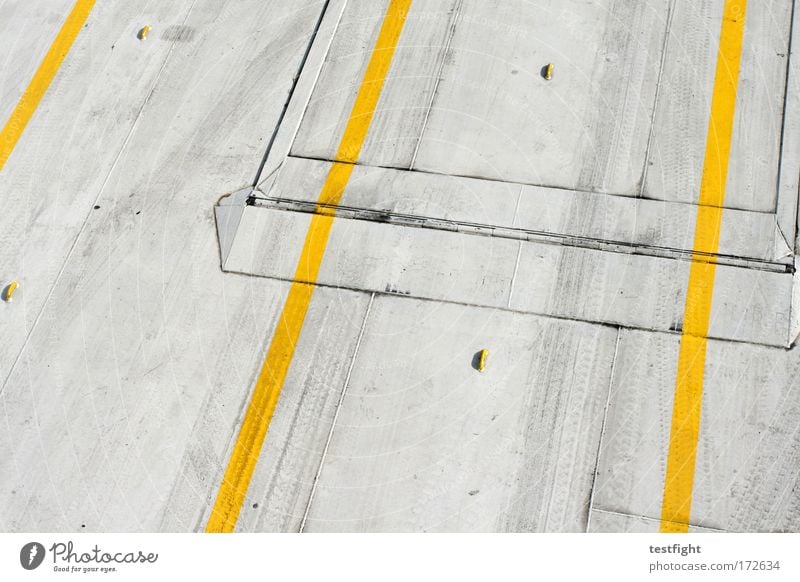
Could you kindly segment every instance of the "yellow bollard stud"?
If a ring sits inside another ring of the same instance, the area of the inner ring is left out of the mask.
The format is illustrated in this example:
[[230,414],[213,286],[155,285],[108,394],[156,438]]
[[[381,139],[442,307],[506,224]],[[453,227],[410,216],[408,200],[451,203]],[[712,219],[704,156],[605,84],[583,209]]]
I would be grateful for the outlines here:
[[19,285],[17,281],[12,281],[6,288],[3,294],[3,298],[7,303],[13,300],[13,296]]
[[489,349],[482,349],[479,354],[478,369],[481,372],[483,372],[486,366],[487,361],[489,353]]

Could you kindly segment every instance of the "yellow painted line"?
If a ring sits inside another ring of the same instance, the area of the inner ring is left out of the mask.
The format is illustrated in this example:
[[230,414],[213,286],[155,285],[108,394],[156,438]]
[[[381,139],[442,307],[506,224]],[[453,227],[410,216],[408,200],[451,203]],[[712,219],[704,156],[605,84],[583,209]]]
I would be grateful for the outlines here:
[[[335,208],[318,208],[319,214],[313,214],[288,296],[261,369],[236,440],[206,528],[206,532],[233,532],[244,500],[303,326],[334,219]],[[384,17],[381,28],[353,106],[336,155],[337,162],[332,165],[318,199],[318,204],[338,205],[362,148],[412,0],[391,0]]]
[[72,10],[65,21],[29,84],[0,133],[0,170],[2,170],[28,124],[85,22],[95,3],[95,0],[77,0]]
[[[708,331],[711,311],[716,266],[715,262],[706,262],[698,254],[691,263],[678,362],[669,448],[664,488],[660,531],[665,532],[688,532],[694,481],[695,465],[700,423]],[[693,252],[715,254],[718,250],[734,120],[737,90],[745,22],[746,0],[726,0],[724,8],[700,193]]]

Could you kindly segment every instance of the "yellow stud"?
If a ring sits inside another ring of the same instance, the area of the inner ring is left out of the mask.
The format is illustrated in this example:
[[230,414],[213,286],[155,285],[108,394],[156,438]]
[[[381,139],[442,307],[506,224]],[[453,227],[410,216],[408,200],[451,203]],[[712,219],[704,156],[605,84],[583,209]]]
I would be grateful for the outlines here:
[[137,37],[141,40],[145,40],[147,37],[151,29],[151,25],[146,25],[138,32]]
[[482,349],[479,354],[478,369],[481,372],[483,372],[485,368],[489,353],[489,349]]
[[543,75],[546,80],[551,80],[554,66],[553,63],[549,63],[545,66],[544,70],[544,74]]
[[6,287],[5,292],[3,297],[6,302],[10,302],[13,298],[13,296],[18,287],[18,281],[13,281]]

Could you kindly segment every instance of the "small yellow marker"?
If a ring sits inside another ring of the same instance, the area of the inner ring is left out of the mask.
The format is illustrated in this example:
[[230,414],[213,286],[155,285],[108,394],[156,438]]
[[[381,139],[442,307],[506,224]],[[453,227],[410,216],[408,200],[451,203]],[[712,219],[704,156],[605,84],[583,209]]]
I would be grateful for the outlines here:
[[488,357],[489,351],[488,349],[482,349],[479,354],[478,369],[481,372],[483,372],[485,368]]
[[141,40],[145,40],[147,37],[151,29],[151,25],[146,25],[138,32],[137,37]]
[[7,286],[4,294],[3,298],[6,302],[10,302],[13,298],[13,296],[18,287],[18,281],[14,281]]
[[549,63],[545,66],[543,75],[545,79],[549,81],[550,80],[552,79],[552,74],[554,66],[553,63]]

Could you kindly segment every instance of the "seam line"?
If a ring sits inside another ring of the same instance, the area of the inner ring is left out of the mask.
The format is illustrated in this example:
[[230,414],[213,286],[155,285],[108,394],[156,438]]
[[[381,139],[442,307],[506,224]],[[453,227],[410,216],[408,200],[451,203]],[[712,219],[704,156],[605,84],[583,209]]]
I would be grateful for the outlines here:
[[299,533],[303,533],[305,528],[327,454],[330,446],[337,422],[350,382],[351,377],[360,348],[376,293],[372,292],[370,297],[351,360],[332,421],[320,461],[314,479],[312,487],[300,526]]

